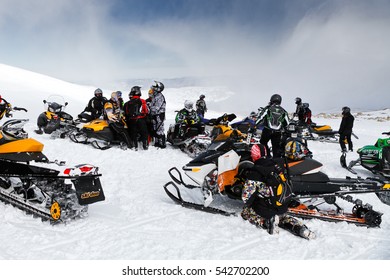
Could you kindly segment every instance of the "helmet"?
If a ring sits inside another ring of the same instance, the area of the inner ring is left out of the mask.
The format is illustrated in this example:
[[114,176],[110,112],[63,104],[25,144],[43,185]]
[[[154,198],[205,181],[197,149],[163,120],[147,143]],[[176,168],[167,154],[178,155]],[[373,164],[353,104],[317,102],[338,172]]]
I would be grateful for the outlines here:
[[164,89],[165,88],[163,83],[156,81],[155,82],[156,84],[151,87],[154,91],[158,92],[162,92]]
[[103,95],[103,91],[99,88],[97,88],[94,92],[95,97],[102,97]]
[[129,95],[130,97],[130,95],[135,96],[141,96],[141,87],[137,86],[133,86],[135,87],[132,87],[130,92]]
[[122,92],[120,91],[115,92],[117,93],[117,95],[118,99],[122,98]]
[[205,97],[204,93],[203,95],[202,93],[199,98],[202,99],[206,98]]
[[282,101],[282,97],[278,94],[275,94],[271,96],[270,100],[270,104],[273,104],[280,105]]
[[112,100],[117,102],[119,99],[118,92],[112,92],[111,94],[111,98]]
[[302,99],[299,97],[298,96],[295,100],[295,104],[297,104],[297,105],[302,103]]
[[253,111],[249,114],[248,118],[253,120],[257,120],[257,113]]
[[251,157],[253,162],[257,161],[259,159],[263,158],[267,158],[268,155],[266,147],[262,144],[260,143],[252,146],[251,151]]
[[351,111],[349,107],[345,106],[342,108],[342,114],[347,114],[351,112],[349,111]]
[[3,130],[2,128],[4,138],[5,138],[10,141],[15,140],[24,139],[28,138],[28,134],[23,128],[23,126],[26,121],[27,120],[10,120],[3,124]]
[[285,146],[285,156],[290,159],[295,161],[300,160],[306,157],[306,156],[310,156],[311,153],[303,143],[299,141],[295,140],[290,140]]
[[189,111],[193,109],[193,102],[188,100],[185,100],[184,105],[185,109]]

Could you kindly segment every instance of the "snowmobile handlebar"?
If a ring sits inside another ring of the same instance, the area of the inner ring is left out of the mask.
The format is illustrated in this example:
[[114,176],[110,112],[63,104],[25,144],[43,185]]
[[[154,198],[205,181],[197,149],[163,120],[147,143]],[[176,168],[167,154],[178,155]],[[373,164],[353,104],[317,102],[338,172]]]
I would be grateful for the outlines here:
[[13,110],[16,111],[21,111],[28,112],[28,110],[24,108],[18,107],[13,107]]
[[383,135],[390,135],[390,131],[388,132],[382,132]]

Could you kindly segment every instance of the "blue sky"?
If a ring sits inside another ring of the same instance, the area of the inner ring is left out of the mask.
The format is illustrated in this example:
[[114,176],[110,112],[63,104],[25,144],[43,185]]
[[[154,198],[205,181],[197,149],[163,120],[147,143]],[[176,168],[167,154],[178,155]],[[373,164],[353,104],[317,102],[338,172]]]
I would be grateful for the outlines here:
[[[349,94],[354,93],[355,106],[359,106],[367,93],[387,94],[390,85],[387,77],[390,69],[390,38],[389,34],[390,18],[390,1],[384,0],[367,1],[363,0],[140,0],[83,1],[74,0],[0,0],[0,63],[6,64],[45,74],[68,81],[98,85],[121,79],[146,78],[159,79],[188,76],[226,76],[233,89],[241,89],[245,96],[254,95],[253,86],[257,87],[257,94],[285,93],[292,96],[300,94],[304,98],[329,95],[350,101]],[[322,100],[313,101],[320,104]]]

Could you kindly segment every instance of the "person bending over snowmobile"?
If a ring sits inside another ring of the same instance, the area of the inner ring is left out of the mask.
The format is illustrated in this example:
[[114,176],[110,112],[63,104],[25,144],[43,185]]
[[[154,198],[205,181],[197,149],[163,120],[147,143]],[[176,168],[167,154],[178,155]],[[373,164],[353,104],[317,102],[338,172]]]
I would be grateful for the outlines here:
[[125,115],[129,133],[133,145],[136,150],[138,149],[138,135],[140,135],[140,139],[142,143],[144,151],[148,149],[148,133],[146,121],[146,117],[148,113],[148,108],[145,100],[141,98],[141,88],[138,86],[133,86],[129,94],[129,100],[124,105],[124,115]]
[[[97,88],[94,92],[94,97],[91,99],[89,101],[83,112],[78,115],[79,119],[82,119],[88,122],[99,118],[103,116],[104,105],[107,100],[103,95],[103,91],[99,88]],[[89,112],[89,114],[87,113],[85,112]]]
[[342,119],[339,130],[340,137],[339,139],[339,143],[342,150],[342,152],[346,152],[346,142],[348,143],[348,147],[349,151],[353,151],[353,144],[351,138],[354,121],[354,118],[350,111],[350,107],[343,107],[342,110]]
[[174,138],[185,139],[186,137],[186,133],[189,127],[197,127],[198,131],[199,134],[204,132],[204,127],[200,121],[200,118],[196,111],[193,108],[193,102],[188,100],[187,99],[184,103],[184,108],[179,111],[176,116],[175,121],[176,122],[174,132]]
[[269,152],[267,144],[271,139],[272,147],[272,153],[274,158],[281,157],[283,153],[283,149],[281,145],[282,139],[282,132],[286,127],[290,121],[289,122],[288,114],[285,109],[281,107],[282,98],[279,94],[275,94],[271,96],[269,104],[259,113],[259,116],[256,122],[256,126],[263,123],[264,128],[261,136],[260,143],[266,146]]
[[299,97],[295,98],[296,110],[295,114],[298,118],[300,124],[305,124],[309,125],[312,123],[311,116],[311,111],[309,108],[309,104],[307,103],[302,103],[302,99]]
[[110,128],[126,143],[127,147],[131,149],[132,147],[131,140],[125,127],[125,121],[121,113],[120,105],[117,92],[112,92],[111,97],[104,105],[104,117],[108,122]]
[[303,224],[297,219],[286,214],[289,206],[292,202],[292,192],[291,187],[286,178],[283,161],[279,158],[275,160],[269,157],[266,147],[261,144],[254,144],[251,149],[251,155],[252,159],[255,164],[252,168],[247,171],[246,178],[242,193],[242,199],[245,203],[241,214],[242,218],[259,227],[266,229],[269,234],[273,234],[278,233],[279,227],[287,230],[296,235],[309,239],[314,238],[314,234]]
[[155,138],[155,147],[166,148],[166,141],[164,125],[165,117],[166,103],[165,98],[162,92],[164,89],[164,85],[160,82],[155,81],[155,85],[150,87],[149,93],[153,94],[150,106],[150,114],[152,119],[153,129],[153,135]]

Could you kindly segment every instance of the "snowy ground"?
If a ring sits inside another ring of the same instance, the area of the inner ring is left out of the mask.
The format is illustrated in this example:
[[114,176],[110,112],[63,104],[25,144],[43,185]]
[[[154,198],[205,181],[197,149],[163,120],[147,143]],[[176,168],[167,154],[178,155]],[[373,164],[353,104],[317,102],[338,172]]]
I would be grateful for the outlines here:
[[[181,167],[191,159],[187,155],[171,147],[164,149],[151,148],[146,151],[125,151],[115,148],[105,151],[97,150],[90,146],[76,144],[67,139],[52,139],[47,135],[34,135],[36,117],[43,111],[42,101],[48,94],[33,87],[35,74],[19,71],[18,76],[23,75],[23,86],[7,78],[7,88],[1,90],[1,95],[14,105],[29,108],[29,113],[15,112],[14,118],[31,118],[26,128],[30,136],[45,144],[44,152],[49,159],[65,160],[69,166],[81,163],[88,163],[98,166],[103,175],[101,179],[106,197],[106,201],[90,205],[89,217],[64,225],[53,226],[34,218],[11,206],[0,202],[0,260],[390,260],[390,207],[381,203],[375,195],[361,195],[360,199],[373,205],[376,210],[384,213],[381,228],[366,228],[344,223],[332,223],[314,220],[305,222],[317,235],[317,239],[309,241],[298,238],[284,231],[278,235],[272,236],[237,217],[228,217],[193,211],[174,204],[166,195],[162,187],[169,179],[167,170],[174,166]],[[356,116],[354,131],[360,139],[353,139],[355,148],[374,143],[383,131],[389,131],[389,110]],[[352,175],[339,166],[340,149],[338,144],[309,142],[309,147],[317,160],[324,164],[323,171],[331,177],[343,177]],[[54,89],[64,87],[59,91],[66,93],[65,97],[72,97],[70,114],[80,113],[93,92],[93,88],[69,85],[59,81],[54,86],[51,93],[59,94]],[[168,107],[168,123],[173,122],[174,110],[181,108],[182,101],[186,98],[197,99],[199,88],[172,89],[166,88]],[[313,117],[318,124],[328,124],[338,130],[340,118]],[[368,171],[359,168],[360,177],[371,176]],[[348,153],[348,161],[357,158],[357,153]],[[68,88],[79,89],[80,94],[72,95]],[[220,113],[210,111],[208,117],[217,117]],[[217,89],[207,89],[210,93],[221,94]]]

